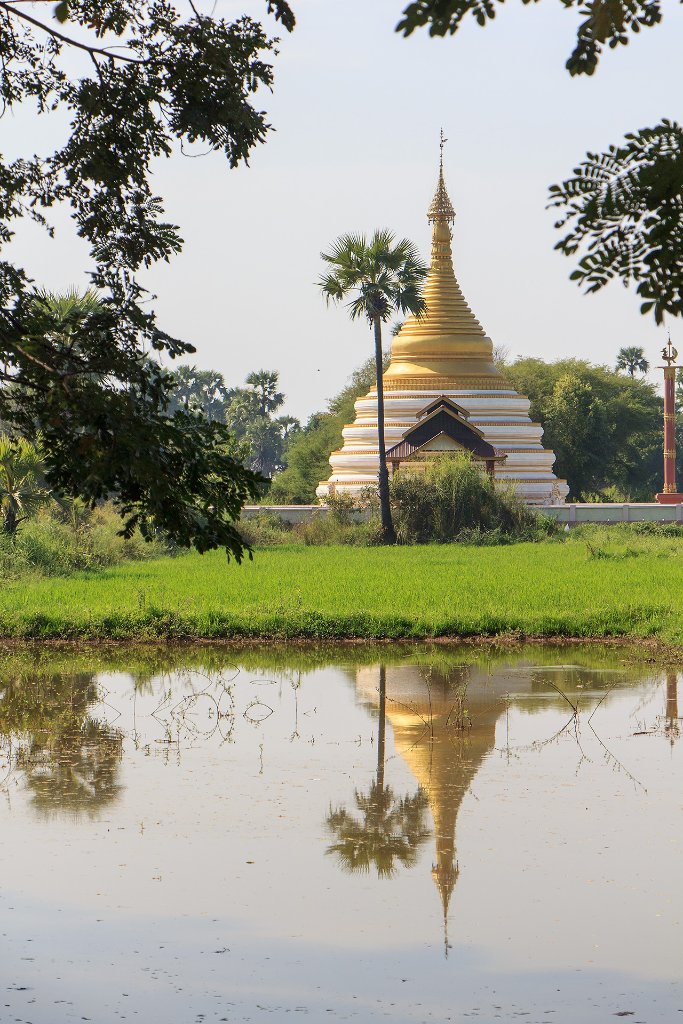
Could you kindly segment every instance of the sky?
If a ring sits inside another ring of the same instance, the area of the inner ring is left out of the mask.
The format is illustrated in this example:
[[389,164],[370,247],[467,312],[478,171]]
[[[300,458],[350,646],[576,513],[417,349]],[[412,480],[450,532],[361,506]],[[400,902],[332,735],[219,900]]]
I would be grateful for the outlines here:
[[[154,186],[185,241],[183,253],[144,275],[162,328],[196,345],[194,361],[201,368],[221,370],[231,387],[255,369],[278,370],[289,413],[305,419],[340,390],[353,370],[373,352],[368,326],[350,321],[344,308],[326,308],[315,282],[324,269],[320,256],[340,234],[386,227],[412,240],[428,260],[431,236],[425,215],[437,181],[440,127],[449,139],[445,152],[446,181],[457,215],[454,231],[455,270],[466,297],[494,344],[507,347],[511,356],[536,356],[549,360],[571,356],[613,365],[620,346],[640,345],[655,368],[667,333],[641,314],[636,294],[615,283],[595,296],[586,296],[569,278],[573,263],[552,249],[558,238],[552,212],[545,209],[548,185],[566,178],[588,150],[601,151],[629,131],[680,115],[683,14],[674,0],[663,0],[664,25],[643,31],[625,47],[606,52],[594,77],[572,79],[564,69],[581,15],[555,1],[498,6],[496,19],[483,30],[472,19],[453,37],[432,40],[424,31],[405,39],[393,32],[406,0],[292,0],[298,23],[291,37],[266,14],[263,0],[203,0],[202,8],[230,18],[246,13],[265,22],[281,39],[272,94],[264,89],[255,100],[275,129],[246,166],[232,171],[218,154],[193,159],[178,153],[155,166]],[[88,253],[59,212],[54,242],[33,226],[21,227],[11,248],[38,284],[54,290],[87,286]],[[62,120],[17,110],[0,121],[0,146],[6,155],[48,150],[62,139]],[[673,323],[671,339],[683,349],[683,329]]]

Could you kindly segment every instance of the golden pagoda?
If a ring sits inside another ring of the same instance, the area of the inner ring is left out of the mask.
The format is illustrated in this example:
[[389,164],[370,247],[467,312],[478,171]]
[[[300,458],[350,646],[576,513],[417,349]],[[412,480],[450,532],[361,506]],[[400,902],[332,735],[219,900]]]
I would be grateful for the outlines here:
[[[431,262],[423,293],[427,308],[421,317],[410,315],[391,344],[391,362],[383,376],[385,396],[385,442],[388,450],[400,444],[418,421],[422,412],[440,398],[447,398],[461,409],[468,425],[497,452],[494,479],[514,485],[522,498],[532,504],[564,503],[569,487],[552,472],[555,454],[542,445],[542,426],[529,418],[529,400],[515,391],[493,361],[493,344],[467,303],[454,273],[451,228],[456,216],[444,180],[442,132],[440,165],[436,192],[426,215],[432,227]],[[342,448],[330,454],[331,476],[316,489],[321,500],[336,493],[357,493],[376,482],[379,464],[376,387],[365,396],[357,400],[355,422],[344,427]],[[459,449],[459,441],[440,438],[434,450]]]

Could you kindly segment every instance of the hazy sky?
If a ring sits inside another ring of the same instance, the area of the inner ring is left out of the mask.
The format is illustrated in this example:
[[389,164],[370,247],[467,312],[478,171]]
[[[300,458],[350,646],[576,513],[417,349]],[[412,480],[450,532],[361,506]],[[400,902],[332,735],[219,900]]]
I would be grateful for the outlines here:
[[[195,160],[179,155],[158,165],[154,184],[186,242],[183,254],[146,276],[163,328],[196,344],[198,366],[222,370],[229,384],[239,384],[252,368],[279,369],[290,412],[303,418],[321,407],[371,351],[371,335],[364,323],[351,323],[344,311],[326,308],[314,284],[322,268],[319,255],[340,233],[386,227],[413,240],[428,259],[430,235],[425,213],[437,180],[439,126],[447,134],[446,177],[457,215],[454,233],[455,270],[470,305],[495,344],[508,346],[512,354],[555,358],[572,355],[612,364],[620,345],[642,345],[655,365],[666,334],[640,315],[637,297],[615,283],[598,296],[585,297],[568,279],[572,263],[554,251],[553,214],[545,209],[547,185],[568,175],[587,150],[604,149],[627,131],[679,116],[683,14],[673,0],[664,0],[664,24],[632,38],[629,46],[607,52],[594,78],[571,79],[564,69],[580,16],[554,0],[527,7],[515,3],[499,8],[495,22],[482,31],[472,19],[455,38],[431,39],[423,32],[405,40],[393,31],[406,0],[292,0],[298,20],[295,32],[282,38],[273,94],[264,91],[257,99],[277,131],[253,155],[250,167],[231,171],[218,155]],[[14,253],[39,283],[55,289],[86,283],[87,258],[80,243],[63,230],[52,243],[32,227],[20,232]],[[59,125],[15,113],[0,122],[4,153],[48,149],[60,136]],[[244,12],[267,21],[265,0],[218,0],[215,11],[231,18]],[[683,340],[677,324],[672,339]]]

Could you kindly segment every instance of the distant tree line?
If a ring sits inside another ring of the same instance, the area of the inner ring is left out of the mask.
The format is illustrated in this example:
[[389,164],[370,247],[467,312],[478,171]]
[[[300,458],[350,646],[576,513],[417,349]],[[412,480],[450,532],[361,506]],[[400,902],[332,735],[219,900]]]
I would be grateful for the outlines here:
[[569,483],[571,497],[575,500],[636,500],[651,501],[661,488],[663,440],[663,404],[653,385],[643,379],[583,360],[567,359],[550,363],[534,358],[522,358],[502,367],[503,371],[516,390],[530,398],[530,417],[544,425],[543,443],[556,453],[555,473]]
[[172,416],[178,411],[203,413],[208,420],[226,425],[236,443],[235,454],[252,470],[259,473],[268,480],[285,466],[284,454],[288,445],[300,430],[299,420],[287,415],[275,415],[285,402],[285,396],[279,390],[279,374],[275,371],[260,370],[249,374],[243,387],[228,387],[222,374],[216,371],[202,370],[190,365],[180,365],[173,370],[174,389],[171,393],[169,412]]
[[[615,369],[576,358],[549,362],[536,358],[509,359],[504,349],[496,353],[498,366],[516,390],[530,399],[530,417],[544,426],[543,444],[556,453],[555,473],[568,481],[573,500],[652,500],[662,484],[663,406],[654,384],[645,379],[649,366],[641,347],[633,346],[618,350]],[[236,442],[236,450],[248,466],[272,480],[266,497],[274,503],[303,504],[314,502],[317,485],[330,475],[329,455],[343,444],[342,428],[355,420],[354,401],[368,393],[375,380],[374,359],[369,359],[354,372],[345,386],[319,411],[312,414],[303,426],[293,417],[277,415],[285,400],[276,372],[263,370],[250,374],[242,387],[227,387],[222,374],[184,365],[173,371],[177,386],[172,398],[175,407],[201,412],[226,424]],[[678,425],[678,473],[683,480],[683,426]],[[677,388],[678,408],[683,414],[683,378]],[[385,368],[390,356],[384,355]]]

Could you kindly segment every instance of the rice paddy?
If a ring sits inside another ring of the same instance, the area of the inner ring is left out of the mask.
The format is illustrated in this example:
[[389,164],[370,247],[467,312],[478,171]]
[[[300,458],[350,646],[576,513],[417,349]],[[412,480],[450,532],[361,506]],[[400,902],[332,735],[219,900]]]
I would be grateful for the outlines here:
[[650,637],[669,644],[683,644],[683,543],[679,537],[641,536],[627,530],[597,528],[567,540],[497,546],[438,545],[386,548],[326,547],[284,547],[256,550],[253,561],[237,565],[218,552],[122,564],[108,569],[79,573],[61,578],[25,578],[4,581],[0,595],[0,637],[32,639],[316,639],[400,639],[516,635],[530,637]]

